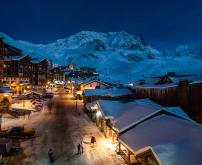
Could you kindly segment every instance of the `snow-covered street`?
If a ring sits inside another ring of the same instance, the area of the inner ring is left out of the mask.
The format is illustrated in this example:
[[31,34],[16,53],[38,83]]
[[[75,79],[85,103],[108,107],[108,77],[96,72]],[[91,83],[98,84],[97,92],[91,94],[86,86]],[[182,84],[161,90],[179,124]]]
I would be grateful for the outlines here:
[[[83,113],[82,108],[83,107],[81,102],[78,102],[78,109],[76,112],[76,101],[66,95],[63,97],[59,96],[54,99],[53,103],[53,107],[51,111],[46,109],[40,112],[36,112],[31,115],[31,119],[15,119],[5,124],[6,127],[15,126],[19,125],[27,127],[32,127],[36,128],[36,137],[27,141],[21,142],[22,153],[15,155],[6,157],[4,160],[5,164],[14,165],[40,165],[53,164],[57,165],[70,164],[83,164],[110,165],[123,163],[120,158],[115,151],[115,146],[111,146],[104,136],[91,120]],[[53,149],[54,162],[49,162],[48,154],[47,153],[49,148]],[[84,153],[80,155],[77,152],[77,145],[82,142],[84,149]],[[95,136],[97,142],[94,147],[90,145],[91,136]]]

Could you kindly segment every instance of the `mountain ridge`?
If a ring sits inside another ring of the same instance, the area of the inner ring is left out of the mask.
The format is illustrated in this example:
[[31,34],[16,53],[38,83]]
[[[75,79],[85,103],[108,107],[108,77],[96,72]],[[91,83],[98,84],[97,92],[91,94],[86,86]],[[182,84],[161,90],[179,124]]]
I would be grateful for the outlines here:
[[[154,76],[158,74],[164,74],[169,71],[182,72],[199,72],[202,68],[201,53],[202,55],[202,46],[194,47],[185,46],[186,50],[182,46],[173,50],[164,51],[162,52],[155,49],[148,45],[142,37],[131,35],[123,31],[121,32],[115,32],[101,33],[89,31],[82,31],[65,38],[60,39],[48,44],[32,44],[32,43],[20,40],[15,40],[3,33],[0,33],[0,35],[5,37],[4,41],[22,50],[24,54],[27,54],[35,58],[46,58],[53,61],[57,64],[66,65],[70,63],[74,63],[79,67],[84,66],[93,67],[97,69],[100,74],[101,78],[107,81],[118,81],[126,83],[134,81],[145,77]],[[193,52],[193,55],[187,55],[187,52]],[[187,67],[185,68],[179,67],[183,65]],[[198,51],[193,51],[195,47]]]

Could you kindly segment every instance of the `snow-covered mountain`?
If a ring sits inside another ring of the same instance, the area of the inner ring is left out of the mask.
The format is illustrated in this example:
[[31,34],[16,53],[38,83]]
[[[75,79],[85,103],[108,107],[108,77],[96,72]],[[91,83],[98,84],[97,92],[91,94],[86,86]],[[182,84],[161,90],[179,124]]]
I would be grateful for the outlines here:
[[110,81],[131,82],[140,78],[163,74],[169,71],[198,73],[202,68],[202,63],[201,59],[202,55],[202,46],[182,46],[172,50],[161,52],[149,46],[142,37],[131,35],[125,32],[116,32],[102,33],[86,31],[83,31],[66,38],[57,40],[54,42],[46,45],[40,44],[32,44],[25,41],[15,40],[2,33],[0,35],[5,36],[5,41],[24,51],[23,53],[31,55],[32,57],[45,58],[51,59],[55,63],[62,65],[66,65],[72,63],[79,67],[83,66],[94,67],[97,69],[100,74],[102,79],[106,79]]
[[202,59],[202,44],[198,44],[192,43],[191,44],[181,45],[177,47],[174,49],[168,50],[163,53],[166,53],[164,54],[168,56],[181,57],[188,57],[186,56],[199,59]]

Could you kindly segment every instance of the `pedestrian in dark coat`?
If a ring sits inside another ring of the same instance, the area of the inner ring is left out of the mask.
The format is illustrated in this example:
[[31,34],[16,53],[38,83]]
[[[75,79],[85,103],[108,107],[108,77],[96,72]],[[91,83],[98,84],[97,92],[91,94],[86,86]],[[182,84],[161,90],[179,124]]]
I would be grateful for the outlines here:
[[84,151],[83,142],[81,142],[81,151],[83,154]]
[[76,153],[81,154],[81,144],[79,142],[77,146],[77,150],[78,152]]
[[51,163],[53,160],[53,150],[51,148],[48,150],[48,154],[49,160]]
[[91,145],[92,143],[94,147],[94,143],[96,143],[96,140],[94,136],[92,136],[91,139]]

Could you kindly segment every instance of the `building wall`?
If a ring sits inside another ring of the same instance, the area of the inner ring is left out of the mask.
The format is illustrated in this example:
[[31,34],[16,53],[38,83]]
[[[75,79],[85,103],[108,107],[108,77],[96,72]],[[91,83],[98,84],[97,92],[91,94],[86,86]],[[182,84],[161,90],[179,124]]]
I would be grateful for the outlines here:
[[3,77],[3,81],[8,84],[10,85],[14,82],[17,84],[26,84],[24,83],[29,84],[30,80],[30,77]]
[[144,165],[159,165],[159,164],[155,156],[152,152],[151,150],[147,150],[149,151],[145,151],[144,153],[138,155],[136,158],[142,165],[146,164]]
[[30,81],[32,85],[36,86],[38,85],[42,86],[41,85],[43,86],[46,85],[46,84],[48,80],[48,61],[46,60],[42,60],[44,61],[41,61],[37,63],[32,63],[30,79],[31,79]]
[[175,86],[167,88],[145,88],[137,87],[136,90],[136,94],[137,98],[149,98],[157,102],[157,103],[161,104],[165,106],[179,106],[192,118],[196,121],[202,123],[202,82],[200,83],[196,83],[190,84],[187,82],[182,81],[178,86]]
[[151,98],[151,99],[160,103],[164,105],[175,106],[179,104],[178,102],[177,87],[165,88],[143,88],[140,87],[136,88],[136,94],[138,98]]
[[3,38],[0,38],[0,78],[1,82],[5,81],[6,83],[11,84],[13,81],[17,84],[22,84],[24,80],[25,81],[30,81],[27,83],[31,83],[34,85],[45,85],[47,81],[48,71],[48,62],[47,60],[43,60],[36,63],[32,63],[30,58],[29,56],[25,56],[20,59],[15,59],[15,60],[11,57],[22,55],[20,50],[9,45],[5,43],[4,44]]
[[40,62],[38,66],[39,67],[38,70],[38,85],[46,85],[46,84],[48,80],[47,81],[48,75],[48,61],[46,60],[44,60]]
[[94,81],[96,82],[94,82],[84,85],[81,84],[80,86],[80,90],[83,90],[81,91],[88,89],[96,89],[96,87],[101,86],[106,86],[99,82]]
[[3,76],[3,62],[4,64],[3,55],[4,55],[3,50],[4,50],[3,47],[3,42],[0,38],[0,80]]
[[186,108],[187,108],[187,112],[192,116],[194,120],[199,121],[201,124],[202,122],[202,83],[195,83],[197,84],[192,84],[189,86],[189,90],[188,103],[189,103]]
[[65,79],[64,72],[60,67],[56,67],[54,68],[50,71],[52,75],[53,80],[60,81],[64,81]]
[[100,85],[99,84],[98,82],[92,82],[92,83],[85,85],[84,86],[83,90],[86,89],[96,89],[96,87]]
[[32,72],[31,81],[30,81],[32,85],[38,85],[38,63],[33,63],[32,66]]

